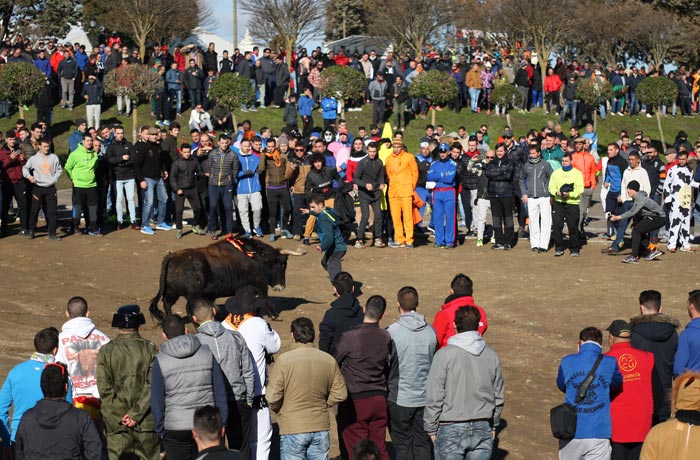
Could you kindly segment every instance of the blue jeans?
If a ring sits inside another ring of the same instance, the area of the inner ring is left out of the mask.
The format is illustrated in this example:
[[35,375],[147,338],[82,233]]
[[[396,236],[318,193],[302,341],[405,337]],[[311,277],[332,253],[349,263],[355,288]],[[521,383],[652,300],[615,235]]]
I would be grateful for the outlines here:
[[577,107],[578,101],[566,101],[565,102],[560,118],[560,123],[564,123],[566,119],[567,112],[570,111],[571,113],[571,125],[576,127],[577,117]]
[[147,188],[144,192],[144,200],[142,214],[142,227],[150,227],[150,218],[153,206],[155,196],[157,193],[158,207],[155,217],[157,224],[160,225],[165,220],[166,207],[168,198],[165,184],[162,178],[160,179],[144,178],[147,183]]
[[[615,225],[616,231],[615,240],[612,245],[613,249],[620,250],[624,241],[624,237],[625,231],[629,223],[629,219],[623,219],[616,222]],[[618,212],[614,213],[617,215],[620,215],[632,209],[633,202],[630,198],[630,200],[624,202],[618,206]]]
[[126,180],[117,180],[116,183],[117,198],[116,203],[116,209],[117,219],[119,223],[123,223],[123,207],[125,198],[126,198],[129,215],[132,224],[135,223],[137,218],[135,208],[135,179],[130,179]]
[[482,89],[476,88],[469,88],[468,91],[470,99],[470,107],[472,112],[476,112],[478,108],[479,97],[481,90]]
[[468,422],[443,425],[439,427],[435,444],[435,450],[436,458],[440,460],[490,460],[493,448],[493,440],[491,428],[488,421],[475,421],[473,422]]
[[191,107],[193,110],[197,105],[202,103],[202,89],[194,88],[196,89],[189,89],[188,87],[188,92],[190,97]]
[[226,228],[222,228],[220,233],[224,234],[233,233],[233,185],[221,186],[216,186],[210,185],[208,187],[209,205],[209,213],[208,232],[215,232],[217,219],[218,205],[220,199],[222,200],[226,216],[221,218],[222,226],[225,221]]
[[176,101],[176,111],[178,114],[181,113],[182,109],[182,90],[180,89],[169,89],[168,92],[170,101]]
[[531,91],[532,107],[542,107],[543,103],[543,92],[542,90],[538,90],[532,89]]
[[318,431],[320,432],[303,433],[280,436],[280,448],[281,460],[327,460],[330,446],[329,431]]
[[629,89],[629,102],[628,106],[630,115],[636,114],[639,110],[638,104],[638,100],[636,94],[636,90]]

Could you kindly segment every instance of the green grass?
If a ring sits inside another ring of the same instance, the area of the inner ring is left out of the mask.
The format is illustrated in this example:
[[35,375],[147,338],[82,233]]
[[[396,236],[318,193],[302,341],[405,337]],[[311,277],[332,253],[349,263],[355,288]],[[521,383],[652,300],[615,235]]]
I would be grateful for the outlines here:
[[[628,117],[608,116],[606,120],[598,120],[599,150],[605,152],[605,144],[618,140],[619,131],[625,129],[633,138],[635,130],[641,130],[655,140],[660,140],[656,119],[643,116]],[[459,126],[466,126],[471,133],[484,123],[488,125],[492,148],[495,140],[501,134],[506,123],[505,117],[488,116],[484,113],[473,114],[467,109],[458,113],[445,109],[436,113],[436,123],[444,126],[446,132],[456,131]],[[54,138],[56,152],[64,161],[68,154],[67,137],[75,130],[74,119],[86,116],[84,104],[71,112],[58,106],[54,109],[51,133]],[[241,113],[238,109],[235,113],[238,123],[244,119],[250,119],[255,130],[267,126],[277,135],[284,125],[282,118],[282,109],[267,108],[256,112]],[[519,114],[514,110],[510,115],[512,127],[516,136],[525,135],[529,129],[541,129],[549,120],[558,121],[554,115],[546,115],[542,109],[536,109],[527,114]],[[697,140],[699,124],[697,118],[669,117],[661,119],[666,142],[671,145],[679,129],[688,132],[690,142]],[[424,134],[424,128],[431,120],[429,113],[428,119],[424,120],[419,118],[410,122],[405,134],[406,144],[413,153],[418,151],[418,141]],[[116,105],[105,103],[101,118],[103,123],[123,123],[127,136],[131,141],[132,117],[117,116]],[[369,128],[372,113],[371,106],[366,105],[362,112],[347,112],[345,116],[350,130],[355,131],[360,125]],[[138,125],[153,124],[155,120],[150,115],[150,105],[144,104],[139,107]],[[16,114],[9,118],[0,119],[0,128],[3,132],[14,127],[14,122],[20,115]],[[183,127],[182,134],[183,141],[190,131],[186,126],[189,119],[189,111],[185,111],[178,120]],[[36,110],[31,105],[25,115],[28,125],[36,121]],[[314,110],[314,119],[317,126],[323,126],[320,111]],[[566,134],[570,125],[568,121],[563,127]]]

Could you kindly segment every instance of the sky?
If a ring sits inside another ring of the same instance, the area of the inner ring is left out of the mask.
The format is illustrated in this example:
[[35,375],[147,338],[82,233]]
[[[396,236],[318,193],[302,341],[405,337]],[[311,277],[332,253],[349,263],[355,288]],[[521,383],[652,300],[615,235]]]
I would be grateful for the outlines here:
[[[211,8],[217,21],[217,26],[209,31],[228,41],[232,41],[233,37],[233,0],[207,0],[211,6]],[[248,25],[249,17],[244,13],[240,7],[241,0],[238,0],[239,5],[238,18],[238,42],[240,42],[244,35]],[[308,48],[322,45],[321,40],[317,39],[305,44]]]

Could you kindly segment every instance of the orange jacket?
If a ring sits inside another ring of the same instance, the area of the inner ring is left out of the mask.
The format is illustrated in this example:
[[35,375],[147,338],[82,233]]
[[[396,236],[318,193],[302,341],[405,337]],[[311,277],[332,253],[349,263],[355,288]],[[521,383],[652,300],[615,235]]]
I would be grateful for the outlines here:
[[398,155],[392,153],[386,160],[385,170],[389,182],[388,193],[387,195],[389,199],[394,198],[398,198],[413,197],[413,193],[418,180],[418,172],[417,165],[414,155],[402,150]]
[[589,152],[584,151],[580,152],[574,152],[572,158],[572,166],[582,172],[584,180],[584,188],[596,188],[596,175],[597,169],[594,157]]

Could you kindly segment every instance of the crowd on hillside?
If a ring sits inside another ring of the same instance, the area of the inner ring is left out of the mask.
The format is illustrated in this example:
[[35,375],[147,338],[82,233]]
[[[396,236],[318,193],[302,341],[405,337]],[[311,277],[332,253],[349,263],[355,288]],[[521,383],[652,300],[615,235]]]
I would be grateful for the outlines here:
[[[448,295],[431,325],[419,311],[419,291],[408,285],[396,293],[398,319],[386,328],[381,322],[387,310],[387,299],[375,294],[360,304],[351,274],[342,271],[332,280],[336,297],[316,327],[309,318],[299,317],[291,321],[291,347],[280,355],[281,336],[257,314],[255,288],[244,286],[219,309],[203,298],[193,302],[192,317],[196,333],[188,333],[184,319],[174,314],[162,320],[163,343],[158,346],[138,334],[146,319],[137,305],[121,306],[112,317],[112,339],[95,324],[84,297],[70,298],[60,333],[54,326],[39,331],[34,338],[35,353],[8,373],[0,391],[0,431],[6,460],[47,458],[116,460],[126,458],[183,460],[204,459],[327,459],[331,447],[330,414],[336,417],[340,458],[352,460],[388,460],[387,429],[396,460],[466,459],[489,460],[495,452],[506,397],[499,355],[483,340],[489,328],[486,310],[475,303],[472,280],[462,273],[453,277]],[[639,294],[639,315],[628,320],[616,319],[609,324],[606,348],[601,329],[585,327],[575,341],[579,351],[562,358],[555,384],[576,411],[577,423],[570,439],[559,441],[560,459],[631,460],[660,460],[692,458],[700,452],[700,373],[700,291],[689,292],[686,311],[692,320],[679,336],[677,319],[665,314],[659,291],[647,290]],[[275,412],[278,434],[273,434],[271,412]]]

